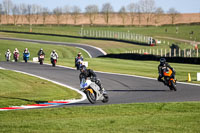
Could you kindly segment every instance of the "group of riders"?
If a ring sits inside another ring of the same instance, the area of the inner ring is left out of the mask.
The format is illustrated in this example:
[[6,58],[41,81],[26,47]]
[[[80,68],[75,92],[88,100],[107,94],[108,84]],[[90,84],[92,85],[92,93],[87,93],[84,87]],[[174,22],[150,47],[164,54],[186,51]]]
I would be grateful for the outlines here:
[[[25,50],[23,52],[23,58],[26,62],[27,60],[28,59],[25,59],[30,57],[30,53],[28,49],[29,48],[25,48]],[[19,59],[19,51],[16,47],[15,50],[13,52],[13,59],[17,62]],[[50,57],[51,63],[54,58],[57,60],[58,59],[58,55],[55,50],[53,50],[50,55]],[[9,48],[5,53],[6,60],[9,61],[10,61],[12,53],[11,52]],[[45,53],[41,47],[37,54],[38,56],[38,60],[39,62],[40,58],[42,54],[44,58],[45,54]]]

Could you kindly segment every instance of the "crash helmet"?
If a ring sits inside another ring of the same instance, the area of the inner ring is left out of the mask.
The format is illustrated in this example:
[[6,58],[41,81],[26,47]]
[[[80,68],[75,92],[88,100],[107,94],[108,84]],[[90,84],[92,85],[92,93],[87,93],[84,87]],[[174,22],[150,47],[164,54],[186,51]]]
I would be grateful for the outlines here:
[[10,52],[9,48],[7,51],[8,52]]
[[85,73],[86,71],[87,70],[85,65],[82,65],[80,68],[80,72]]
[[51,51],[54,53],[55,53],[55,50]]
[[42,47],[41,49],[40,47],[40,51],[43,51]]
[[19,49],[15,48],[15,52],[16,51]]
[[25,51],[29,50],[27,49],[29,48],[25,48]]
[[81,57],[80,56],[82,55],[80,51],[77,56]]
[[162,66],[166,63],[166,59],[165,58],[161,58],[160,61],[160,65],[162,65]]

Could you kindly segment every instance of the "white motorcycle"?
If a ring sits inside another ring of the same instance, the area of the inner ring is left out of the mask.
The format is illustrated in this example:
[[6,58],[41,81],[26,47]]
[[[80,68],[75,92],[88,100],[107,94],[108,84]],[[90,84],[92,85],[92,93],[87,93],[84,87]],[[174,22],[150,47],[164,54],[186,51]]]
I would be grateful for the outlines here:
[[95,104],[97,100],[98,101],[103,101],[101,102],[105,103],[109,101],[109,99],[108,95],[105,90],[102,93],[98,90],[100,90],[100,88],[96,83],[91,81],[91,80],[88,79],[86,80],[83,78],[80,85],[81,90],[85,93],[87,97],[90,102],[90,103]]
[[11,53],[6,52],[5,57],[6,57],[6,61],[10,61]]

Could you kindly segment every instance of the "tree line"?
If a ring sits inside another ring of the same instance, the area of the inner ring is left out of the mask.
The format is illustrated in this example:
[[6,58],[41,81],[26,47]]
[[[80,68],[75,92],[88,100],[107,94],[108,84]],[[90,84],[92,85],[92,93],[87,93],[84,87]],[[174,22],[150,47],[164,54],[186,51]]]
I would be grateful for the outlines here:
[[[51,10],[47,7],[42,7],[41,5],[33,4],[26,4],[22,3],[17,5],[12,2],[12,0],[4,0],[0,5],[0,24],[24,24],[25,20],[28,24],[41,24],[48,24],[46,20],[50,17],[54,19],[58,25],[65,20],[65,24],[69,24],[69,21],[73,21],[73,23],[70,23],[76,25],[78,21],[81,21],[80,17],[87,19],[90,25],[96,24],[95,21],[100,17],[104,20],[104,24],[109,25],[115,15],[121,20],[121,25],[125,25],[129,20],[130,25],[141,25],[142,22],[149,26],[150,22],[155,24],[153,25],[161,25],[161,16],[167,16],[168,20],[173,24],[175,24],[175,22],[180,13],[174,8],[170,8],[166,13],[161,7],[156,7],[155,0],[140,0],[136,3],[131,3],[126,6],[122,6],[118,11],[114,11],[112,4],[108,3],[103,4],[101,9],[96,5],[90,5],[86,6],[84,11],[81,11],[80,7],[76,6],[72,6],[66,5],[62,7],[56,7]],[[38,22],[40,18],[40,23]]]

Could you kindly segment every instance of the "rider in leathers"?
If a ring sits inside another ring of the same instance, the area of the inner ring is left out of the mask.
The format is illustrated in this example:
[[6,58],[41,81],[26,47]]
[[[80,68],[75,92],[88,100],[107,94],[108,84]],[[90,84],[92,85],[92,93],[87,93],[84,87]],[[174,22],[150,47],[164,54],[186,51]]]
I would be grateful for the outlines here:
[[45,55],[45,54],[42,48],[38,51],[38,57],[41,55]]
[[173,73],[172,72],[172,76],[175,80],[175,70],[167,63],[165,58],[161,58],[160,60],[160,64],[158,66],[158,73],[159,71],[158,81],[163,82],[166,86],[167,82],[166,84],[165,81],[161,78],[165,77],[163,75],[163,70],[167,68],[170,68],[171,69]]
[[55,50],[53,50],[50,55],[50,59],[52,63],[53,61],[53,57],[56,57],[56,61],[58,59],[58,55]]
[[87,79],[88,77],[92,80],[91,81],[96,83],[100,88],[100,91],[102,94],[104,89],[101,83],[100,79],[98,79],[96,74],[95,74],[93,70],[89,69],[87,69],[84,65],[80,67],[80,72],[81,72],[79,76],[80,81],[81,83],[82,78],[83,78]]

